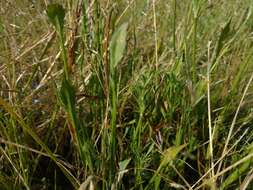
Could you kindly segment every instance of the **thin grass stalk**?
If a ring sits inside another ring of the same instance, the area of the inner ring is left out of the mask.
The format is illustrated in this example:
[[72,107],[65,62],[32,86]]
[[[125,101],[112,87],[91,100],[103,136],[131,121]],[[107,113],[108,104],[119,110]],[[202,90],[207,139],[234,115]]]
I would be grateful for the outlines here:
[[24,185],[27,190],[31,190],[30,189],[28,185],[23,177],[15,166],[11,159],[0,145],[0,149],[3,154],[11,165],[16,173],[17,173],[18,176]]
[[197,55],[197,33],[198,21],[200,5],[200,0],[193,0],[191,6],[192,4],[193,21],[193,35],[192,58],[192,65],[191,69],[192,73],[192,77],[193,83],[196,83],[197,81],[197,59],[196,61]]
[[[240,101],[235,114],[233,118],[229,132],[227,137],[226,140],[223,150],[223,151],[221,156],[223,157],[227,152],[228,145],[231,139],[232,134],[235,126],[238,115],[242,105],[247,92],[248,92],[250,86],[253,79],[253,74],[252,74],[246,86]],[[217,173],[219,173],[220,170],[222,166],[223,162],[221,161],[218,167]]]
[[158,68],[158,46],[157,31],[157,26],[156,11],[156,0],[154,0],[152,1],[153,15],[153,21],[154,33],[155,49],[155,67],[157,71]]
[[[4,143],[3,144],[12,146],[16,147],[20,149],[23,149],[27,151],[35,153],[41,156],[44,156],[50,158],[50,154],[49,156],[48,154],[43,152],[29,147],[16,143],[12,142],[8,140],[6,140],[0,137],[0,143]],[[56,153],[55,156],[56,157],[57,157]]]
[[[209,140],[210,152],[211,164],[212,172],[212,177],[213,177],[215,173],[214,170],[213,152],[213,133],[212,126],[211,107],[211,103],[210,86],[210,82],[211,84],[210,77],[210,70],[211,66],[210,57],[210,48],[211,42],[209,42],[208,45],[208,57],[207,74],[207,92],[208,108],[208,118],[209,134]],[[213,181],[213,184],[215,184],[215,181]]]
[[[241,134],[241,137],[232,145],[224,156],[219,158],[216,162],[215,162],[213,167],[215,167],[224,159],[226,155],[234,149],[243,138],[246,134],[248,131],[247,129],[242,136]],[[209,170],[196,181],[198,182],[196,182],[191,186],[190,190],[196,189],[195,188],[199,182],[203,181],[202,180],[204,181],[204,179],[208,174],[209,176],[210,171],[211,173],[213,169],[214,171],[214,168],[209,168],[211,169],[207,169]]]
[[[135,130],[134,131],[134,137],[133,142],[134,140],[135,156],[135,174],[136,184],[136,188],[141,190],[142,188],[143,190],[142,181],[141,170],[142,166],[140,161],[141,151],[141,133],[143,125],[142,124],[143,115],[144,109],[144,105],[141,105],[140,112],[140,114],[137,126]],[[142,101],[144,100],[139,100]],[[141,104],[143,104],[142,102]]]
[[193,32],[193,48],[192,63],[192,78],[194,83],[198,82],[197,81],[197,65],[196,61],[197,47],[197,30],[198,18],[196,17],[194,17]]
[[[211,180],[216,179],[221,176],[228,172],[229,171],[233,169],[247,161],[248,161],[253,158],[253,153],[251,153],[241,159],[235,163],[229,166],[221,171],[216,173],[215,176],[212,177]],[[194,189],[195,190],[201,189],[202,187],[208,183],[208,181],[203,182],[200,186],[199,186]]]
[[[116,154],[116,127],[117,109],[117,91],[115,81],[115,73],[112,73],[112,77],[111,75],[110,80],[111,98],[111,119],[110,126],[111,130],[110,145],[110,180],[110,184],[114,184],[113,183],[115,176],[115,170]],[[113,70],[112,72],[114,72]]]
[[[13,138],[15,142],[19,143],[20,139],[19,141],[20,138],[18,137],[19,135],[17,127],[17,123],[16,123],[14,118],[12,116],[10,119],[11,130],[12,128],[11,133],[12,133],[11,136],[13,135],[13,137],[11,138]],[[17,153],[19,161],[21,171],[23,172],[24,171],[23,162],[22,156],[23,152],[22,150],[21,152],[19,148],[17,148]],[[26,182],[25,178],[24,179]]]
[[174,6],[173,13],[173,47],[174,53],[176,56],[176,27],[177,13],[177,5],[176,1],[178,0],[174,0],[173,3],[173,8]]
[[253,180],[253,169],[251,169],[251,170],[245,178],[241,185],[240,186],[240,190],[246,190],[249,185]]
[[17,121],[25,132],[26,132],[33,138],[35,142],[41,146],[47,153],[50,157],[55,163],[61,169],[64,174],[69,180],[76,189],[79,185],[80,185],[76,178],[60,163],[58,161],[54,154],[52,152],[39,137],[24,121],[13,109],[12,106],[11,106],[0,97],[0,106],[1,106]]

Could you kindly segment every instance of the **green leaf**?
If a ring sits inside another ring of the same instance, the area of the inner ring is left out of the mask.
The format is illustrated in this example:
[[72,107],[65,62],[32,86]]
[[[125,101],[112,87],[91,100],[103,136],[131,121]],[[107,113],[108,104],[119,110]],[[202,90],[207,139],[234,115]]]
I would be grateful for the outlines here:
[[16,122],[20,124],[18,125],[33,138],[33,140],[45,150],[49,156],[59,167],[67,178],[68,178],[75,188],[76,190],[79,186],[79,183],[77,179],[72,175],[66,167],[62,164],[61,163],[55,155],[49,148],[42,140],[37,134],[31,127],[30,125],[26,124],[23,118],[19,115],[16,112],[12,105],[11,105],[3,99],[0,96],[0,108],[2,108],[6,110]]
[[127,165],[130,163],[131,159],[131,158],[124,160],[120,162],[119,161],[119,166],[120,172],[121,172],[126,169]]
[[120,169],[118,177],[118,182],[121,180],[125,172],[126,174],[127,170],[126,169],[131,160],[131,158],[124,160],[120,162],[119,163],[119,171]]
[[[181,150],[187,146],[187,144],[182,144],[184,145],[174,146],[167,149],[162,153],[162,157],[163,157],[161,162],[158,168],[149,182],[148,187],[154,182],[155,184],[155,188],[153,189],[158,189],[159,183],[160,185],[161,177],[158,175],[162,168],[166,166],[172,162],[176,157]],[[146,189],[148,189],[147,187]]]
[[174,146],[167,149],[163,152],[163,158],[161,163],[159,167],[160,168],[164,167],[165,166],[176,158],[177,155],[181,150],[187,146],[187,144],[182,144],[184,145]]
[[115,69],[117,66],[120,60],[122,59],[126,44],[127,29],[128,25],[127,23],[124,23],[115,31],[110,42],[110,47],[109,45],[110,51],[110,67],[111,69]]
[[47,15],[51,23],[58,29],[58,23],[61,31],[62,30],[64,25],[65,10],[64,9],[62,6],[63,5],[58,4],[54,3],[56,4],[49,4],[47,7]]
[[199,0],[193,0],[193,12],[194,18],[197,18],[199,9],[199,3],[200,5]]
[[223,47],[226,40],[229,36],[230,30],[231,18],[230,18],[222,29],[219,38],[216,51],[216,58],[220,53],[220,52]]
[[252,165],[252,161],[250,160],[245,162],[240,166],[241,167],[235,169],[234,171],[230,173],[226,179],[224,181],[221,186],[221,190],[226,189],[227,189],[228,186],[240,178],[243,174],[245,172],[250,169]]
[[65,108],[69,111],[73,111],[74,110],[70,110],[68,109],[74,108],[75,104],[75,89],[73,85],[67,80],[65,79],[67,78],[63,78],[61,87],[60,92],[60,99]]

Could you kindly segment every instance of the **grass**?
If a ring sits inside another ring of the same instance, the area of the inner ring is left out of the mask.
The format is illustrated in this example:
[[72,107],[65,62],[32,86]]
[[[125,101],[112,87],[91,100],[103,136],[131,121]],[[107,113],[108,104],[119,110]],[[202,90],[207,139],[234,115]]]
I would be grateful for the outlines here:
[[226,1],[205,0],[177,1],[154,0],[150,1],[133,0],[127,1],[119,0],[69,1],[55,0],[50,4],[47,0],[35,2],[31,1],[9,0],[0,3],[0,99],[0,189],[77,189],[81,190],[88,189],[138,189],[142,190],[177,189],[221,189],[252,189],[253,136],[252,129],[253,117],[252,110],[253,100],[252,89],[253,72],[252,19],[252,1],[246,0],[242,3],[236,0]]

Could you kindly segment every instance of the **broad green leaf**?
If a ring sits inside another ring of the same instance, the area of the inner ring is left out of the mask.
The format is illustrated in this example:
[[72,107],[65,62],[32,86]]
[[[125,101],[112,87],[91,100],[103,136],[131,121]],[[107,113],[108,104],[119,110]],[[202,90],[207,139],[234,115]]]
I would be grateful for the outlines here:
[[119,161],[119,166],[120,172],[121,172],[126,169],[127,165],[130,163],[131,159],[131,158],[124,160],[120,162]]
[[125,172],[126,174],[126,169],[131,160],[131,158],[124,160],[120,162],[119,163],[119,171],[120,169],[118,177],[118,182],[121,180],[124,174]]
[[62,30],[64,25],[65,10],[64,9],[60,4],[55,3],[53,4],[49,4],[47,7],[47,15],[51,23],[58,29],[58,23],[61,31]]
[[110,51],[110,67],[111,69],[115,69],[117,66],[120,60],[122,59],[126,44],[127,29],[128,25],[127,23],[124,23],[115,31],[110,42],[110,47],[109,45]]
[[187,146],[187,144],[182,144],[184,145],[174,146],[167,149],[162,153],[162,157],[163,157],[161,162],[158,168],[153,176],[149,182],[149,184],[148,186],[154,182],[155,184],[155,188],[153,189],[158,189],[158,187],[160,183],[161,177],[158,175],[162,168],[166,166],[172,162],[176,157],[181,150]]
[[[77,140],[81,158],[89,167],[89,169],[93,170],[93,162],[95,155],[95,151],[86,132],[82,129],[82,125],[79,120],[76,108],[76,103],[75,99],[76,97],[75,93],[75,89],[71,82],[64,77],[63,76],[62,84],[59,93],[60,100],[63,105],[63,106],[68,114],[68,116],[75,131],[73,135],[74,137],[76,133],[76,140]],[[71,129],[69,133],[72,133]]]
[[[67,110],[71,108],[74,108],[75,104],[75,89],[71,83],[67,80],[65,79],[67,78],[63,78],[63,79],[60,91],[60,99],[62,103],[65,107]],[[74,110],[70,110],[68,111],[72,111]]]
[[163,158],[161,163],[159,167],[160,168],[164,167],[165,166],[175,159],[177,155],[181,150],[187,146],[187,144],[182,144],[184,145],[174,146],[169,148],[165,150],[163,154]]
[[230,18],[222,29],[219,38],[216,51],[216,57],[218,56],[220,52],[224,45],[225,40],[228,38],[230,31],[231,18]]

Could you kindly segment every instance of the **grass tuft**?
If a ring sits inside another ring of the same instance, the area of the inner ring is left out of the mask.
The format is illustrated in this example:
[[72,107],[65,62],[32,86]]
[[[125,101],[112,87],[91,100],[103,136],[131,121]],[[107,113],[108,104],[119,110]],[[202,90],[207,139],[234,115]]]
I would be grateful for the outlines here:
[[253,189],[252,165],[253,157],[252,151],[253,135],[251,128],[253,120],[252,106],[253,102],[252,87],[253,73],[252,18],[252,0],[246,0],[242,3],[236,0],[226,1],[203,0],[181,1],[172,0],[130,1],[117,0],[69,1],[58,0],[46,1],[9,0],[0,2],[0,185],[0,189],[77,189],[126,190],[131,189],[150,190],[189,189],[193,190],[204,189]]

